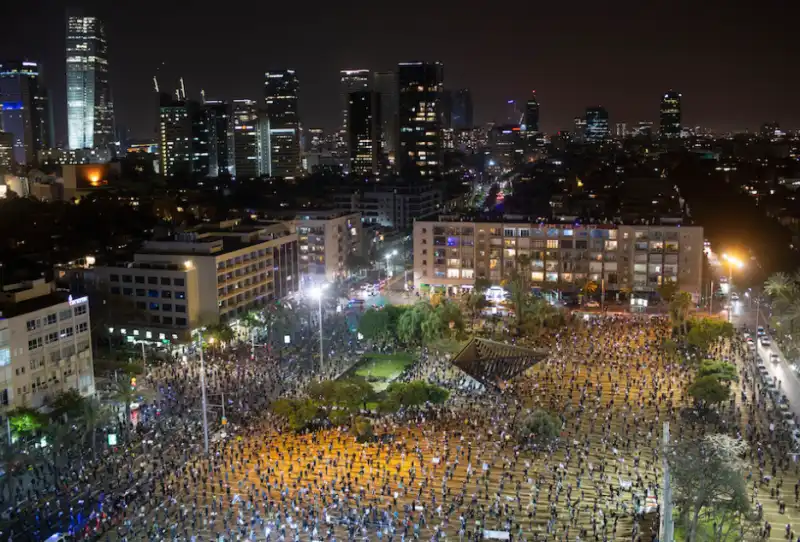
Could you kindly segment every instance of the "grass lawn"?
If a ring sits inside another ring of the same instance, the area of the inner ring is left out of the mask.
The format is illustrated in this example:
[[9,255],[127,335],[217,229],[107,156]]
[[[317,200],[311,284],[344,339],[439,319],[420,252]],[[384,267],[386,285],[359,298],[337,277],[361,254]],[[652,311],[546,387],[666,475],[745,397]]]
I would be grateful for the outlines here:
[[388,380],[392,380],[401,374],[406,367],[413,363],[413,357],[408,353],[403,352],[395,354],[377,354],[373,353],[364,355],[365,361],[356,369],[355,374],[364,377],[373,377]]

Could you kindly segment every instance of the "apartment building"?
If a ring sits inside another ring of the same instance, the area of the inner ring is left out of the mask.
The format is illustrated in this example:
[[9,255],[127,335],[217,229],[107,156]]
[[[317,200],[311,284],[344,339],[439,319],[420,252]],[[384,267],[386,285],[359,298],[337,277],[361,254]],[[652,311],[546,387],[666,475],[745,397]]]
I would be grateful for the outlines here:
[[435,287],[455,293],[472,287],[476,278],[485,277],[497,286],[507,277],[521,255],[531,259],[530,272],[532,283],[539,286],[574,284],[578,285],[588,279],[603,285],[607,293],[628,289],[633,292],[654,292],[664,281],[673,280],[696,298],[700,296],[702,280],[703,228],[694,226],[639,225],[606,225],[543,224],[527,222],[479,222],[461,221],[455,216],[442,215],[436,220],[415,222],[413,231],[414,253],[414,281],[417,288]]
[[441,212],[444,204],[444,190],[441,185],[433,184],[387,184],[375,183],[366,187],[333,195],[335,207],[341,211],[356,212],[360,213],[365,224],[375,224],[396,229],[404,229],[410,227],[415,219]]
[[130,263],[94,268],[97,287],[110,293],[115,311],[110,315],[114,325],[109,327],[109,331],[135,341],[185,342],[191,340],[191,331],[200,326],[233,321],[242,314],[297,291],[300,277],[298,239],[293,225],[284,223],[244,225],[235,220],[201,228],[166,239],[147,242]]
[[65,293],[55,291],[53,283],[40,279],[34,281],[4,286],[0,292],[0,407],[26,407],[39,408],[61,392],[72,388],[84,395],[92,395],[95,391],[88,297],[74,298]]
[[333,210],[327,211],[304,212],[295,216],[294,223],[297,232],[299,245],[301,274],[308,283],[330,282],[347,275],[346,260],[349,253],[362,254],[362,227],[360,214]]

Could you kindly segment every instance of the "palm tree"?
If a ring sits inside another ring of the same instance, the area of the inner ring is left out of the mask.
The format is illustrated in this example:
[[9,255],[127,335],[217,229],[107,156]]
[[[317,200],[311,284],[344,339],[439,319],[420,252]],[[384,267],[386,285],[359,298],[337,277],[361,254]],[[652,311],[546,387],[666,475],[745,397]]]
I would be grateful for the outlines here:
[[105,425],[110,417],[107,408],[94,398],[88,398],[83,405],[82,419],[85,427],[84,439],[90,438],[92,449],[93,458],[96,458],[96,438],[97,430]]
[[787,297],[792,291],[796,290],[797,286],[795,282],[785,273],[781,272],[777,272],[770,276],[765,283],[765,291],[770,295],[776,297]]
[[59,486],[59,468],[58,461],[62,454],[64,445],[71,433],[71,428],[67,425],[56,422],[53,422],[46,427],[45,431],[49,445],[50,443],[51,458],[53,473],[53,483],[58,493]]
[[687,292],[679,292],[674,295],[669,305],[669,313],[672,323],[673,329],[677,328],[684,334],[686,334],[687,330],[688,317],[692,304],[691,294]]
[[137,397],[137,393],[135,389],[131,384],[130,380],[123,378],[115,381],[112,393],[112,397],[115,401],[124,405],[125,414],[124,425],[127,429],[131,419],[131,405]]

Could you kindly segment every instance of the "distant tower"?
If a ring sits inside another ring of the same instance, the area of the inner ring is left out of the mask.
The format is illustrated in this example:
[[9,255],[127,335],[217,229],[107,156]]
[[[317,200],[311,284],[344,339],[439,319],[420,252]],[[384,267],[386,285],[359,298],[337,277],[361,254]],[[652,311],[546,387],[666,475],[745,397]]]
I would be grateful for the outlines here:
[[600,142],[608,138],[610,134],[609,123],[609,116],[607,110],[601,106],[587,107],[585,117],[585,138],[587,142]]
[[677,138],[681,136],[681,94],[669,89],[663,96],[660,107],[660,136],[667,138]]
[[274,176],[293,178],[301,173],[300,138],[300,120],[298,111],[299,93],[299,81],[295,70],[270,70],[265,73],[265,87],[266,117],[269,122],[269,126],[271,141],[271,171]]
[[381,113],[380,94],[373,91],[359,91],[350,93],[349,97],[348,128],[348,146],[350,153],[351,172],[357,175],[375,175],[379,174],[380,155]]
[[539,103],[536,96],[536,91],[533,91],[531,98],[527,101],[524,118],[524,122],[527,132],[531,133],[535,133],[539,132]]
[[400,173],[417,175],[426,181],[440,176],[443,156],[442,136],[443,120],[442,102],[443,86],[443,65],[439,62],[412,62],[398,64],[399,123],[399,147],[397,151]]
[[109,72],[105,26],[99,18],[70,12],[67,18],[66,51],[67,107],[68,135],[69,149],[94,148],[107,147],[113,143],[115,131],[114,122],[114,112],[108,73]]
[[36,161],[38,151],[52,146],[51,142],[52,132],[50,103],[41,78],[40,69],[36,62],[22,61],[2,61],[0,65],[0,131],[13,134],[13,147],[14,161],[19,164],[33,165]]

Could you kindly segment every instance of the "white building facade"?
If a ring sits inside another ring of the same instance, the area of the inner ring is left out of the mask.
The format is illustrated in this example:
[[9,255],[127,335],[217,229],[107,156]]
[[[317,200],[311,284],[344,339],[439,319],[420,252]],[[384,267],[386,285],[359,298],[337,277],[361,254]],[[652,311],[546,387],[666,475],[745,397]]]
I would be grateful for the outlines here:
[[6,286],[0,294],[0,374],[0,406],[39,408],[55,397],[60,392],[75,389],[86,396],[94,394],[95,390],[90,320],[88,298],[74,298],[55,291],[52,284],[41,279],[33,282]]

